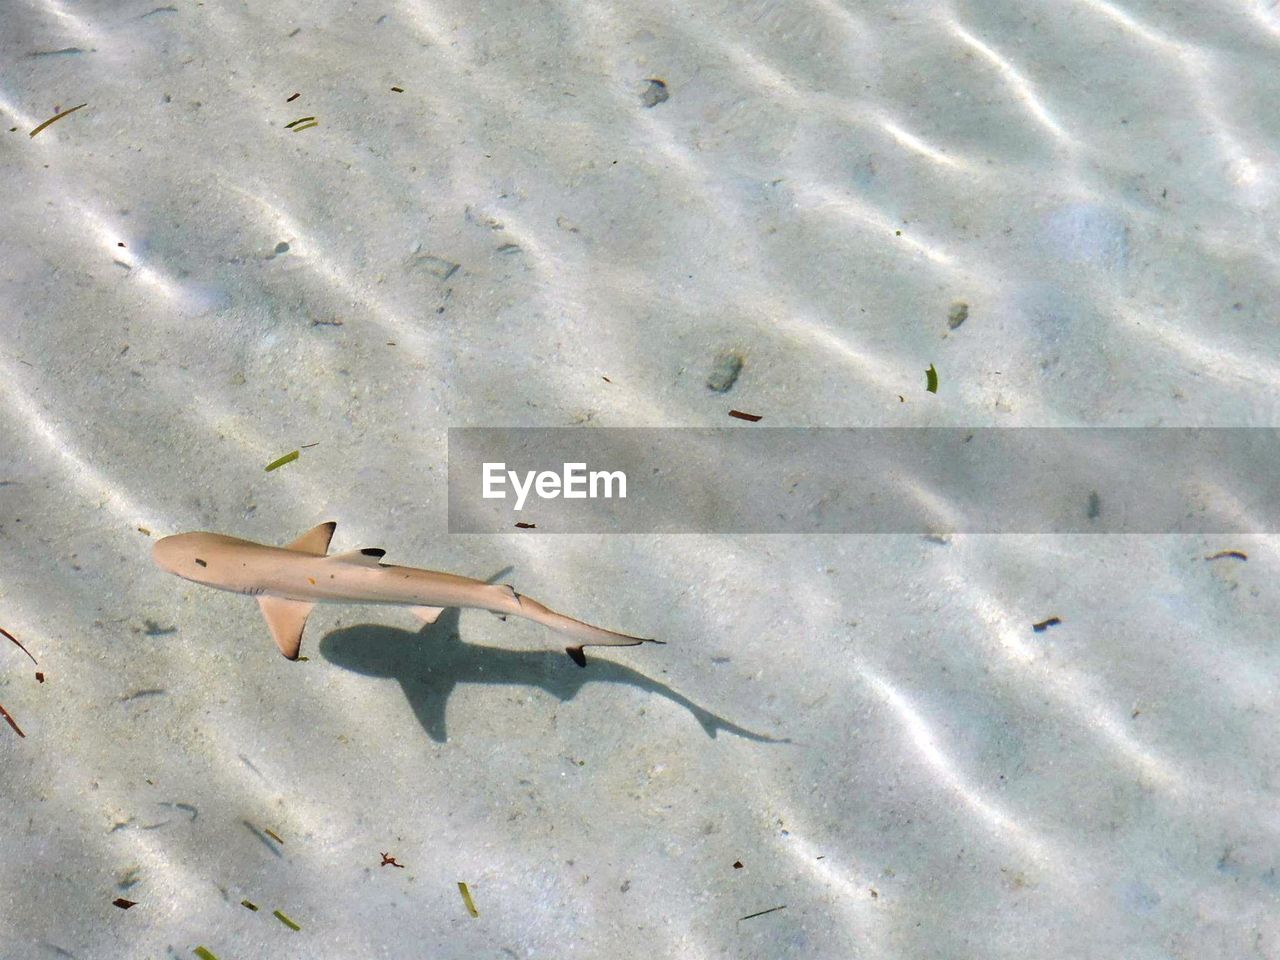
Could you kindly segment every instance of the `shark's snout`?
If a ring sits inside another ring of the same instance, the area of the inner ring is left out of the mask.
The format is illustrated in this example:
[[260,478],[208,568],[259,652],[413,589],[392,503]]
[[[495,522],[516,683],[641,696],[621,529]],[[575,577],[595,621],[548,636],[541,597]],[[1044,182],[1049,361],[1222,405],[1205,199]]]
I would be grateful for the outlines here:
[[163,538],[155,543],[152,549],[152,561],[163,570],[185,577],[194,579],[199,567],[204,566],[199,556],[199,545],[200,534],[181,534]]

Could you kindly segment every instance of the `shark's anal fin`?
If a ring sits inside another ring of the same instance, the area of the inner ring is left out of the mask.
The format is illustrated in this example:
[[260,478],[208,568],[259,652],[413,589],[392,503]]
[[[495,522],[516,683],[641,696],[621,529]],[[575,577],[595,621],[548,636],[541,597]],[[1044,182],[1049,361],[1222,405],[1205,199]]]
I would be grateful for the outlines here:
[[323,556],[327,554],[332,536],[336,527],[336,522],[329,521],[316,526],[295,541],[287,545],[286,549],[316,556]]
[[441,607],[425,606],[420,606],[411,608],[411,612],[424,623],[430,624],[434,623],[445,608]]
[[260,596],[258,602],[274,640],[284,656],[291,660],[296,660],[299,655],[303,632],[308,617],[314,606],[311,602],[291,600],[267,596]]

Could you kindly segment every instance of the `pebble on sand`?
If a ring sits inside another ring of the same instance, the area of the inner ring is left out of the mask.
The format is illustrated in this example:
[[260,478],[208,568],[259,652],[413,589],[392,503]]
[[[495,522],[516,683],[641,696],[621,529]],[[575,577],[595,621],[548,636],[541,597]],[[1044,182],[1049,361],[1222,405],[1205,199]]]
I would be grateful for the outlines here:
[[662,79],[648,78],[648,86],[641,96],[643,107],[651,108],[670,99],[666,83]]
[[726,393],[733,387],[743,367],[745,360],[741,354],[735,351],[724,351],[716,357],[706,381],[706,387],[716,393]]

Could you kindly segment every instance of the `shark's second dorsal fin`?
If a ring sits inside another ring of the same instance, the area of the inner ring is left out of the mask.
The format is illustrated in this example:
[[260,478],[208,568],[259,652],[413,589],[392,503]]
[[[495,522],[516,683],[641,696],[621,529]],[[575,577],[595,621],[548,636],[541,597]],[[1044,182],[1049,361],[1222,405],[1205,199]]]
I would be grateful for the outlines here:
[[268,596],[260,596],[258,601],[265,619],[275,641],[284,656],[291,660],[296,660],[299,654],[303,631],[308,617],[314,606],[311,602],[292,600]]
[[336,527],[336,522],[331,521],[318,525],[293,542],[287,545],[286,549],[316,556],[323,556],[327,554],[332,536]]
[[381,566],[381,558],[385,555],[386,551],[380,548],[364,548],[328,557],[330,561],[376,567]]

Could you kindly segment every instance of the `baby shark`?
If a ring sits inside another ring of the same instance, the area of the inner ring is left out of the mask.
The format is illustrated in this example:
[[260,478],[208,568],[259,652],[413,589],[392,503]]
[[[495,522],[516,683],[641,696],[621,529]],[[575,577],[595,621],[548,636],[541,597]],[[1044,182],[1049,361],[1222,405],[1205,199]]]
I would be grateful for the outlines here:
[[384,549],[368,548],[327,556],[336,522],[322,523],[285,547],[275,547],[214,533],[196,532],[164,537],[153,546],[152,558],[159,567],[182,578],[206,586],[256,597],[271,633],[282,654],[291,661],[298,658],[306,621],[316,603],[367,603],[409,606],[422,621],[433,622],[445,608],[480,608],[502,616],[515,615],[544,625],[575,642],[565,649],[578,665],[585,666],[583,647],[590,645],[624,646],[663,642],[616,633],[557,613],[504,584],[493,584],[457,575],[383,563]]

